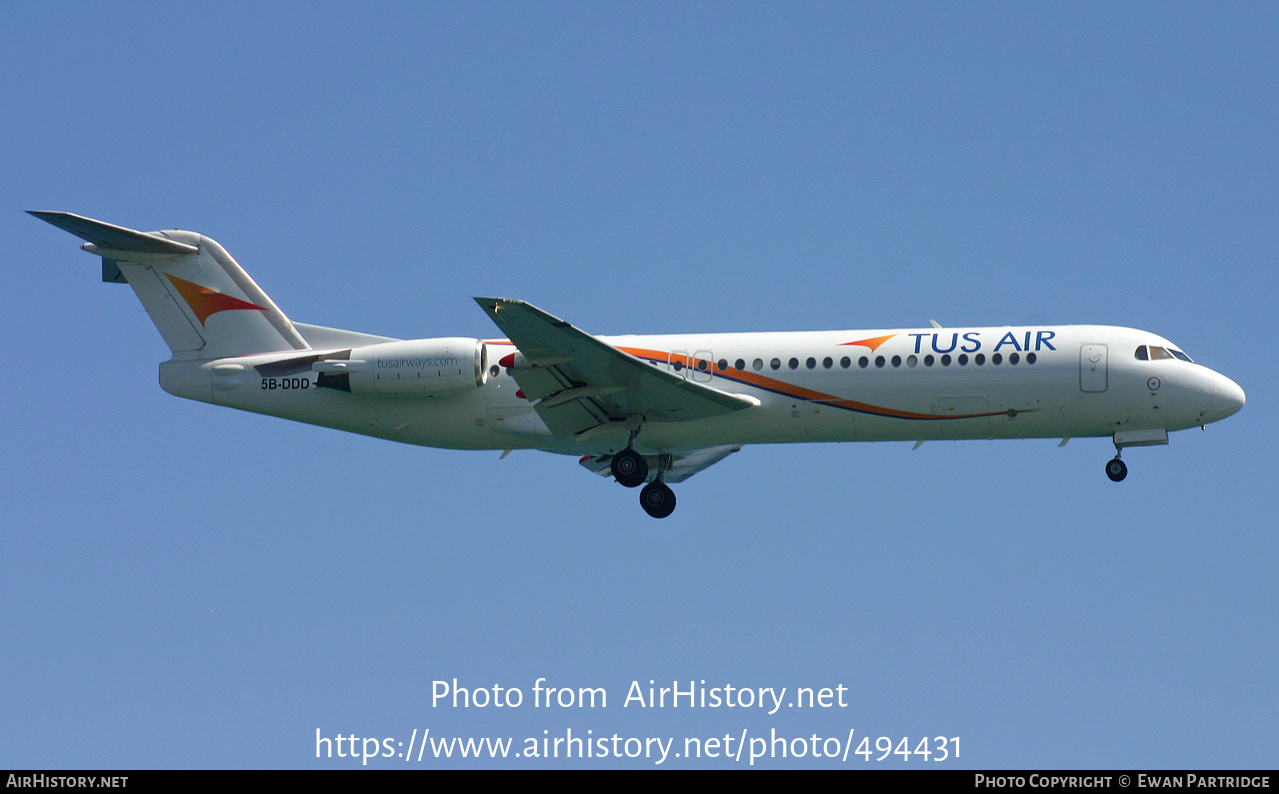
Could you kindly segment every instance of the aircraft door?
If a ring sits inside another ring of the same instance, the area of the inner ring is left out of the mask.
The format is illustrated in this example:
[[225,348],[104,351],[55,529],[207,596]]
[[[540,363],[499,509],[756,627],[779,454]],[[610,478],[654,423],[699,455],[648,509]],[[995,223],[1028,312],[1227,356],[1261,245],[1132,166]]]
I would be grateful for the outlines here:
[[1106,391],[1108,387],[1107,366],[1107,346],[1103,344],[1082,344],[1080,354],[1080,386],[1082,391],[1096,393]]

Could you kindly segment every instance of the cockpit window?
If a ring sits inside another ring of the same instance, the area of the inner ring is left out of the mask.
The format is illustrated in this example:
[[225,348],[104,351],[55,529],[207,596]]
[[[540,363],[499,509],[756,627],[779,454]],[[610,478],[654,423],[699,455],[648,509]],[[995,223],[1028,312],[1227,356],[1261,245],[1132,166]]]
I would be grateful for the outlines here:
[[1181,351],[1173,348],[1167,348],[1159,346],[1150,346],[1142,345],[1136,348],[1134,355],[1136,359],[1141,361],[1175,359],[1184,361],[1190,363],[1194,363],[1190,357]]

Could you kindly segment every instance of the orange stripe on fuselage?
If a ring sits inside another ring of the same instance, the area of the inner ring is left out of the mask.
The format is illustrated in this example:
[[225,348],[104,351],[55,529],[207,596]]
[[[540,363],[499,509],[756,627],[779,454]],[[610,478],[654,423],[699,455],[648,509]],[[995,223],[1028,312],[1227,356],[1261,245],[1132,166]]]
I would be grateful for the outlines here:
[[[916,420],[942,420],[985,417],[1003,415],[999,411],[973,414],[942,416],[897,410],[846,399],[791,384],[784,381],[732,368],[712,373],[716,376],[782,395],[807,401],[816,402],[852,411],[887,417]],[[671,364],[678,363],[687,368],[692,368],[689,356],[650,349],[619,347],[622,351],[641,359]],[[880,344],[892,336],[878,338]],[[708,366],[715,368],[715,362],[708,362]],[[1032,411],[1036,409],[1026,409],[1018,413]]]

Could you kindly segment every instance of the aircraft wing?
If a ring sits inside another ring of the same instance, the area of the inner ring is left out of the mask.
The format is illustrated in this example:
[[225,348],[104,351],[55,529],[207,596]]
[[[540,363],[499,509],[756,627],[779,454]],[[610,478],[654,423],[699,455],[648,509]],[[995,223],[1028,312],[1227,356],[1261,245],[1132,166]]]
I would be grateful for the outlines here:
[[[663,478],[666,483],[679,483],[710,466],[741,450],[741,446],[727,445],[696,450],[687,454],[675,454],[669,468],[665,469]],[[579,460],[580,465],[604,477],[612,476],[611,464],[612,455],[588,455]]]
[[696,383],[622,351],[525,302],[498,298],[475,299],[519,351],[510,359],[512,376],[554,436],[586,438],[599,430],[622,426],[630,416],[640,416],[646,421],[676,422],[712,417],[758,405],[754,398],[730,393]]

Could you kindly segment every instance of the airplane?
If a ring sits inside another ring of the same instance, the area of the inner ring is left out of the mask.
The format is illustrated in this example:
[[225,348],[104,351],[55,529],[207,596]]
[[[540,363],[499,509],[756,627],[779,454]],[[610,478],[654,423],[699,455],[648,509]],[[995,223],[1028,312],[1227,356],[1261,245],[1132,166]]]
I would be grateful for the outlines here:
[[639,492],[642,507],[652,518],[668,517],[677,503],[671,487],[750,444],[879,441],[1058,438],[1109,437],[1116,451],[1104,471],[1116,483],[1127,476],[1122,449],[1167,444],[1169,432],[1218,422],[1242,409],[1246,394],[1234,381],[1195,362],[1172,342],[1144,330],[1094,325],[880,329],[811,332],[593,336],[522,300],[481,296],[474,300],[506,338],[488,339],[453,337],[404,340],[291,321],[216,241],[188,230],[141,232],[64,212],[30,211],[33,215],[86,241],[80,248],[101,257],[103,282],[130,284],[173,354],[158,367],[161,387],[176,396],[415,445],[470,450],[533,449],[579,457],[581,466]]

